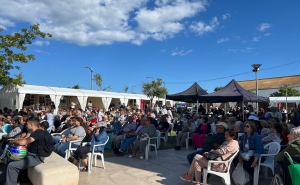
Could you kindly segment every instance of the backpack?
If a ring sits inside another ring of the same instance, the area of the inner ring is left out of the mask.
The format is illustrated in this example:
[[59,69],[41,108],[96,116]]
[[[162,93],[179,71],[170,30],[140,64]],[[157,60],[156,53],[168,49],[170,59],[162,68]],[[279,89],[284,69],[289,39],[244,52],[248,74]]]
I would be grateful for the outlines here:
[[39,157],[49,157],[54,150],[53,139],[51,135],[46,131],[42,131],[42,133],[44,137],[44,146],[41,146],[36,143],[36,144],[38,148],[37,152]]

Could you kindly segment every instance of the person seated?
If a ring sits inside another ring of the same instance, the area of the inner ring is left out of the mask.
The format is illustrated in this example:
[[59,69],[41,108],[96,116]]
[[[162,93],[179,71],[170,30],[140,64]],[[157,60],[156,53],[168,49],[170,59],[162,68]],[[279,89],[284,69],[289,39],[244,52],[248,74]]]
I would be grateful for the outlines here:
[[113,135],[112,138],[112,140],[114,143],[116,151],[119,151],[120,146],[121,142],[124,138],[124,135],[132,132],[136,129],[136,124],[137,123],[133,122],[133,116],[129,116],[127,122],[124,124],[123,124],[122,128],[119,133],[116,134],[118,135]]
[[[73,163],[76,166],[79,160],[83,160],[84,166],[80,171],[88,171],[88,161],[87,154],[91,152],[92,152],[94,146],[100,144],[104,144],[106,141],[108,136],[105,130],[107,128],[107,124],[102,122],[100,123],[98,123],[96,128],[92,131],[93,135],[91,138],[91,140],[87,145],[79,147],[77,149],[74,153],[73,158],[74,156]],[[95,148],[95,152],[99,152],[104,153],[104,150],[105,146],[103,145],[104,146],[99,146]]]
[[162,115],[160,118],[159,126],[158,130],[161,132],[161,136],[164,136],[165,134],[165,132],[167,132],[169,128],[169,122],[168,124],[166,115]]
[[196,131],[195,130],[193,138],[192,143],[195,148],[197,147],[202,148],[204,146],[204,142],[207,135],[211,133],[211,126],[212,125],[208,124],[208,119],[207,117],[203,117],[202,120],[202,124],[200,124]]
[[[235,167],[238,163],[242,163],[244,168],[251,176],[253,178],[254,176],[254,168],[257,166],[258,160],[261,154],[264,154],[264,149],[260,135],[256,132],[256,124],[252,121],[246,121],[244,127],[245,135],[244,133],[241,137],[240,143],[239,141],[240,154],[246,152],[251,151],[255,152],[254,153],[252,157],[251,155],[249,160],[244,160],[241,156],[241,155],[233,160],[233,162],[235,165]],[[253,182],[253,179],[252,180],[251,178],[250,182]],[[262,158],[262,162],[264,161]]]
[[282,126],[278,123],[274,123],[270,128],[270,132],[266,137],[262,138],[262,142],[264,146],[265,145],[271,142],[279,142],[281,140]]
[[1,139],[3,135],[7,135],[7,133],[4,127],[5,122],[5,118],[0,118],[0,139]]
[[[137,138],[138,135],[143,134],[144,131],[147,131],[142,129],[145,125],[146,118],[144,118],[140,121],[140,125],[136,128],[136,130],[125,135],[125,138],[122,140],[121,145],[119,150],[119,154],[118,152],[117,155],[122,156],[124,155],[124,151],[128,148],[130,144],[134,142]],[[154,120],[154,118],[150,118],[153,120]]]
[[262,137],[260,138],[263,138],[269,135],[267,134],[270,134],[270,129],[268,123],[264,120],[260,120],[260,124],[262,128],[260,136]]
[[204,147],[200,150],[187,155],[188,162],[191,164],[196,154],[204,155],[203,154],[204,152],[208,152],[212,150],[213,149],[217,149],[225,140],[225,132],[228,127],[226,123],[222,122],[218,122],[220,123],[216,124],[216,133],[218,133],[211,136],[206,137],[204,143]]
[[180,147],[184,145],[185,143],[185,141],[190,131],[192,123],[193,123],[193,119],[189,119],[187,123],[187,124],[184,125],[181,132],[176,136],[176,146],[174,146],[175,151],[176,150],[180,150]]
[[300,127],[295,127],[294,129],[293,127],[288,135],[288,146],[276,156],[276,160],[278,163],[282,163],[284,158],[284,152],[288,152],[290,156],[300,156]]
[[282,129],[282,133],[281,138],[282,140],[280,144],[281,146],[281,150],[285,149],[285,145],[287,145],[289,141],[288,140],[288,136],[289,132],[288,127],[286,123],[281,123]]
[[[71,121],[73,125],[72,127],[64,132],[65,136],[65,137],[62,138],[62,140],[54,145],[54,147],[56,151],[56,153],[63,157],[65,156],[66,152],[66,151],[69,147],[69,143],[70,141],[79,140],[83,140],[86,134],[85,129],[80,125],[83,125],[83,119],[80,117],[73,117],[72,116]],[[72,143],[71,146],[72,148],[76,148],[80,146],[81,141],[77,141],[79,142]],[[54,137],[53,136],[53,141],[56,140],[56,141],[58,140]]]
[[[225,140],[219,148],[215,150],[212,149],[210,152],[213,153],[221,155],[222,156],[215,159],[218,161],[227,160],[239,150],[239,145],[237,141],[233,139],[235,139],[236,134],[234,130],[227,130],[225,133]],[[195,175],[196,181],[195,185],[200,185],[201,179],[201,174],[202,168],[207,168],[208,164],[208,159],[201,155],[197,154],[194,158],[191,165],[189,170],[188,173],[181,175],[180,178],[188,182],[192,182],[192,177],[194,173]],[[217,164],[212,164],[212,169],[213,171],[226,172],[228,168],[228,164],[221,164],[215,163]],[[208,152],[203,153],[208,155]]]
[[49,125],[48,121],[44,120],[45,121],[40,122],[38,126],[38,130],[39,129],[43,131],[47,131],[48,127],[49,129]]
[[[149,117],[145,118],[141,118],[144,119],[145,124],[141,131],[137,137],[137,139],[132,143],[134,144],[133,149],[133,154],[128,156],[129,158],[134,157],[136,157],[137,153],[141,153],[140,159],[144,159],[145,157],[145,150],[148,143],[148,139],[145,138],[150,137],[156,137],[156,129],[154,125],[152,124],[153,120],[153,118]],[[153,144],[157,141],[152,139],[149,143]]]

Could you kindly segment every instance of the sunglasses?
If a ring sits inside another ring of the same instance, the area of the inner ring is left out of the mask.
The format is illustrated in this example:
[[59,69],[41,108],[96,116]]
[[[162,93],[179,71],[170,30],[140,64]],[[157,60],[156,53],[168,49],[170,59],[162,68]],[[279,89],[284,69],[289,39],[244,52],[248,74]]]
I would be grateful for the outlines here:
[[244,127],[249,128],[250,126],[249,125],[245,125]]

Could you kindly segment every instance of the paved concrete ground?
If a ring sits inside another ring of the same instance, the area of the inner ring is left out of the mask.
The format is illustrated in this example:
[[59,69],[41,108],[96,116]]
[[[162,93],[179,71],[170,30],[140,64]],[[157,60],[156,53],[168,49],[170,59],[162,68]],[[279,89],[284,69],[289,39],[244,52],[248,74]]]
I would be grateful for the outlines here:
[[[189,165],[186,159],[187,154],[195,151],[183,149],[179,151],[176,151],[172,149],[166,150],[159,150],[157,159],[154,151],[150,151],[149,160],[141,160],[138,158],[127,158],[128,155],[120,157],[114,157],[105,159],[105,164],[106,168],[105,171],[102,167],[102,164],[100,160],[97,160],[97,167],[93,167],[93,168],[91,173],[85,172],[80,172],[80,185],[92,185],[96,184],[113,185],[156,185],[160,184],[167,185],[187,185],[192,184],[182,181],[179,177],[180,175],[187,172],[189,168]],[[221,178],[216,176],[211,176],[207,183],[210,185],[223,185]],[[261,175],[259,181],[259,185],[269,185],[271,180],[270,181],[271,175],[269,175],[270,177],[267,181]]]

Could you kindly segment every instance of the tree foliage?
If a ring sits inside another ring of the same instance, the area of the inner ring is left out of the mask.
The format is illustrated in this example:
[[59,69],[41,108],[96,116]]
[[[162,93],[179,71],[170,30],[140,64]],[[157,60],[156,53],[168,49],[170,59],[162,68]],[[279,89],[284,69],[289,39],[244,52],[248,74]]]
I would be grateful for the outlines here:
[[77,84],[73,86],[72,89],[81,89],[81,87]]
[[111,87],[113,86],[109,85],[101,90],[105,91],[109,91],[113,88]]
[[280,88],[278,92],[275,92],[269,95],[272,97],[280,97],[284,96],[285,98],[286,94],[286,87],[287,87],[287,96],[300,96],[300,92],[297,90],[291,87],[286,86],[284,86],[280,87]]
[[[4,35],[0,34],[0,86],[4,86],[11,83],[18,85],[23,85],[21,84],[27,83],[23,79],[23,73],[15,74],[13,78],[9,72],[14,69],[20,70],[20,66],[16,64],[16,62],[27,63],[32,60],[35,60],[35,56],[32,54],[26,54],[23,52],[27,50],[27,46],[31,44],[35,39],[40,38],[52,37],[52,35],[48,33],[43,33],[39,28],[39,23],[34,25],[30,26],[30,29],[22,28],[20,32],[17,32],[13,34],[8,34]],[[0,28],[0,33],[4,30]]]
[[103,88],[102,84],[103,86],[102,82],[103,84],[103,80],[100,74],[95,74],[93,79],[97,86],[98,86],[100,91],[110,91],[112,87],[111,86],[111,85],[108,86],[104,88]]
[[94,79],[93,79],[96,84],[99,88],[101,91],[102,89],[102,78],[100,74],[94,74]]
[[143,82],[142,86],[143,90],[142,91],[146,96],[150,98],[151,105],[152,105],[152,101],[154,97],[163,98],[165,98],[165,96],[168,92],[166,88],[164,87],[162,87],[163,82],[162,79],[158,78],[155,80],[153,80],[150,82],[149,83]]
[[218,91],[224,87],[221,86],[217,86],[219,87],[215,87],[214,91],[216,91],[214,92]]
[[129,88],[128,87],[126,84],[123,88],[124,93],[127,93]]

